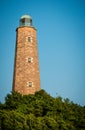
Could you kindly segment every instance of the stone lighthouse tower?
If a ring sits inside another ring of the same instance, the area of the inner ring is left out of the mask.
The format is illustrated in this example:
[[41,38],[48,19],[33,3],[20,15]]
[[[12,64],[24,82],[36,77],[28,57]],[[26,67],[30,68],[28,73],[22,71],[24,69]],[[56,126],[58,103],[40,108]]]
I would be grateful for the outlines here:
[[22,95],[33,94],[37,91],[41,90],[40,89],[40,75],[39,71],[38,54],[38,49],[37,45],[36,30],[34,26],[33,28],[32,22],[32,18],[28,15],[23,15],[20,19],[19,27],[16,30],[16,45],[15,56],[14,73],[13,82],[13,86],[12,90],[15,91],[16,91],[22,94]]

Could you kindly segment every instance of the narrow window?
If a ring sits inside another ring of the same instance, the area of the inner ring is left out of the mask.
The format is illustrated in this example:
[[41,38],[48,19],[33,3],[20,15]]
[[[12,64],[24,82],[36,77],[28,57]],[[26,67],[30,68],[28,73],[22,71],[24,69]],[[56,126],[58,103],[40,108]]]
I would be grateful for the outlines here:
[[33,82],[27,82],[27,86],[30,87],[32,87],[33,86]]
[[31,63],[31,58],[28,58],[28,63]]
[[28,63],[32,63],[33,62],[33,58],[32,57],[30,58],[26,58]]
[[28,42],[31,42],[31,37],[28,37]]
[[32,82],[29,82],[29,87],[32,87]]
[[31,43],[32,41],[32,37],[31,36],[27,36],[26,38],[26,42]]
[[25,23],[25,19],[22,19],[22,23]]

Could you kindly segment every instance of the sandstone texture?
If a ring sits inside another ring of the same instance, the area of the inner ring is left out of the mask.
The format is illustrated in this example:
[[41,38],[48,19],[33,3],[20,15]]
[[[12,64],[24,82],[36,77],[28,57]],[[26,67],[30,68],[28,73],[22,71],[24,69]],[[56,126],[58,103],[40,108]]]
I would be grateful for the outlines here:
[[13,83],[13,91],[16,91],[22,94],[22,95],[33,94],[37,91],[41,90],[40,89],[40,75],[39,71],[38,54],[37,40],[36,35],[36,29],[33,27],[28,26],[30,27],[28,27],[24,26],[22,27],[18,27],[16,31],[16,41],[15,58],[14,72]]

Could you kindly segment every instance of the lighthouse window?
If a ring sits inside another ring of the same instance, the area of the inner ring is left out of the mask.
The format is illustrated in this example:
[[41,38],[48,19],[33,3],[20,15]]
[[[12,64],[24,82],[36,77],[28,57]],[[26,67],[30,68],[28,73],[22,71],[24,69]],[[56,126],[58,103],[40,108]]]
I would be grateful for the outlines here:
[[31,82],[27,82],[27,86],[30,87],[34,86],[33,85],[33,83]]
[[32,42],[32,37],[28,37],[28,42]]
[[28,42],[31,42],[31,37],[28,37]]
[[28,58],[28,62],[31,63],[31,58]]
[[22,23],[25,23],[25,19],[22,19]]
[[26,62],[31,63],[33,62],[33,58],[32,57],[30,58],[26,58]]
[[32,37],[29,36],[27,39],[28,42],[32,42]]
[[32,82],[29,82],[29,87],[32,87]]

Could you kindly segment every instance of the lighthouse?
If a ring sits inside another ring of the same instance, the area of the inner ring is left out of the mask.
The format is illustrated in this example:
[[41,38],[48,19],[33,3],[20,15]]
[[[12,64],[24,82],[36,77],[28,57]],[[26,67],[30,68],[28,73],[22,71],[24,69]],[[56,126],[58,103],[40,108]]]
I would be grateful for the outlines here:
[[16,43],[15,54],[14,67],[13,84],[12,91],[15,91],[21,93],[22,95],[33,94],[38,91],[40,90],[40,74],[39,69],[38,52],[38,46],[36,33],[36,29],[33,25],[32,21],[32,17],[28,15],[23,15],[20,19],[19,23],[19,27],[16,30]]

